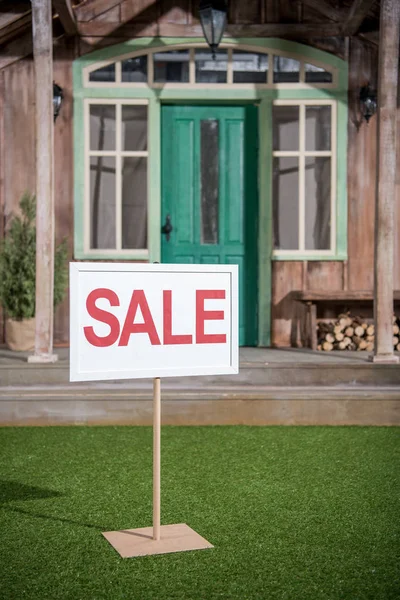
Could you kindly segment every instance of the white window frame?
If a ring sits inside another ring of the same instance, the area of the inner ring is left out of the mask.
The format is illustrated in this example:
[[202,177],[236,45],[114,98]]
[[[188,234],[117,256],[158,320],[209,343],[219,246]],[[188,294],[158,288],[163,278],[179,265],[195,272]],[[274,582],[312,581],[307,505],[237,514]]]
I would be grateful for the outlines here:
[[[125,88],[181,89],[189,88],[228,89],[310,89],[335,89],[338,85],[338,69],[306,56],[269,48],[260,48],[244,44],[221,43],[219,49],[228,51],[227,78],[227,83],[195,83],[195,49],[209,49],[208,44],[191,43],[154,48],[146,51],[141,50],[125,54],[109,60],[96,63],[83,69],[83,86],[89,88],[108,88],[112,87]],[[189,82],[170,82],[160,83],[154,82],[154,54],[175,50],[189,50]],[[247,51],[253,53],[268,55],[268,78],[266,83],[233,83],[233,68],[232,59],[234,51]],[[299,81],[290,83],[273,83],[273,77],[274,55],[299,61]],[[121,65],[124,60],[125,59],[148,55],[147,72],[147,82],[123,82]],[[306,75],[305,68],[306,63],[321,67],[332,75],[332,82],[306,83],[305,79]],[[89,80],[90,73],[111,64],[115,64],[115,81],[93,82]]]
[[[148,99],[115,99],[85,98],[84,103],[84,160],[85,164],[84,193],[84,251],[88,256],[101,254],[108,257],[119,256],[132,257],[133,253],[136,259],[149,259],[149,248],[141,249],[122,249],[122,157],[147,157],[147,207],[149,208],[149,105]],[[115,157],[116,175],[116,247],[112,249],[90,248],[91,230],[90,197],[90,158],[95,156]],[[147,151],[125,151],[121,149],[122,105],[138,105],[147,106],[148,112],[147,139]],[[116,106],[116,140],[115,151],[99,151],[90,149],[90,105],[105,105]],[[147,240],[149,240],[149,219],[147,225]]]
[[[273,249],[273,257],[292,257],[295,259],[296,255],[315,257],[336,255],[336,224],[337,202],[337,100],[299,100],[294,99],[292,100],[274,100],[273,106],[299,106],[299,150],[295,151],[279,151],[273,150],[272,157],[289,157],[298,158],[299,173],[298,184],[299,218],[298,229],[299,241],[299,248],[286,250],[280,249]],[[331,161],[331,205],[330,250],[305,250],[305,162],[306,157],[330,157]],[[305,147],[306,143],[305,119],[306,111],[306,106],[331,106],[331,149],[328,151],[306,151]]]

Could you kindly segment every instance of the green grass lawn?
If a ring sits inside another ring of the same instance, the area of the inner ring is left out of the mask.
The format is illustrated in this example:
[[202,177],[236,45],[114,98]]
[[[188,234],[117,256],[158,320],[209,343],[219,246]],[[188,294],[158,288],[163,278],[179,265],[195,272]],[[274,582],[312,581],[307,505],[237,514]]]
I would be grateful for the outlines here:
[[236,427],[164,427],[162,433],[162,524],[185,522],[215,545],[215,549],[122,560],[102,536],[101,531],[149,526],[152,522],[152,429],[147,427],[0,428],[0,520],[1,526],[0,599],[106,599],[169,600],[194,599],[335,599],[400,599],[400,434],[397,428],[325,427]]

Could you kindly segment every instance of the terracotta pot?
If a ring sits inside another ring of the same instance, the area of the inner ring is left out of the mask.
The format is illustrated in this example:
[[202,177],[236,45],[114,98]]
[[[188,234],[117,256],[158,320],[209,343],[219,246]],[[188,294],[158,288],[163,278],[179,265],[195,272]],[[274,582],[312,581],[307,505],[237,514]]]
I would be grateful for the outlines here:
[[20,321],[9,318],[10,319],[6,319],[5,330],[6,340],[6,344],[8,348],[14,351],[29,351],[34,349],[35,341],[35,318],[27,319]]

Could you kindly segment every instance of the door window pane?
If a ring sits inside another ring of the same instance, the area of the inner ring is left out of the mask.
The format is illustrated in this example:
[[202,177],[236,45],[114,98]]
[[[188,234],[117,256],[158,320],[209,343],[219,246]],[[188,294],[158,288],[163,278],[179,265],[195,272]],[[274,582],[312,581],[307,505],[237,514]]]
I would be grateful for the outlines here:
[[121,142],[123,151],[147,151],[147,105],[122,105],[122,135]]
[[143,157],[122,157],[122,249],[142,249],[147,248],[147,158]]
[[217,120],[202,120],[201,123],[201,244],[218,244],[218,215],[219,193],[219,124]]
[[116,109],[115,105],[104,105],[92,104],[90,107],[90,150],[95,151],[110,151],[115,150],[116,114]]
[[216,52],[215,60],[213,59],[211,51],[205,49],[195,50],[195,61],[196,83],[227,83],[227,59],[228,55],[226,50],[220,50]]
[[332,83],[332,74],[321,67],[311,64],[305,62],[305,83]]
[[305,168],[306,166],[305,179],[305,217],[306,221],[305,226],[305,246],[306,250],[325,250],[330,249],[331,217],[331,159],[328,157],[306,157]]
[[90,247],[93,249],[113,249],[116,245],[116,214],[115,210],[116,204],[116,178],[115,157],[108,157],[98,156],[90,158],[90,200],[91,232]]
[[122,82],[147,82],[147,55],[136,57],[125,59],[121,64],[121,78]]
[[180,82],[185,83],[189,82],[189,50],[173,50],[175,51],[161,52],[154,53],[154,82]]
[[242,51],[233,51],[232,59],[233,79],[233,83],[267,83],[268,63],[268,55],[264,54],[253,53]]
[[291,58],[289,58],[278,56],[274,56],[274,75],[273,79],[274,83],[294,83],[299,82],[300,70],[300,62]]
[[100,68],[96,70],[89,73],[89,82],[115,82],[115,63],[113,63]]
[[298,158],[292,157],[274,157],[273,162],[273,215],[274,237],[274,248],[284,250],[295,250],[299,248],[299,205],[298,200],[299,178],[299,173]]
[[323,105],[321,106],[306,106],[306,151],[329,151],[331,148],[331,105]]
[[276,151],[299,151],[299,106],[273,106],[273,149]]

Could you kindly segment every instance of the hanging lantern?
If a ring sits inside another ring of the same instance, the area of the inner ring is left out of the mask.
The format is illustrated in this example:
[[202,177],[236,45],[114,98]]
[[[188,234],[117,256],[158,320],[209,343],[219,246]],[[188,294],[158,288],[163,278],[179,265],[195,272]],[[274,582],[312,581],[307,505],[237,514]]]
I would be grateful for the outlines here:
[[363,116],[367,123],[368,123],[371,117],[376,113],[377,107],[377,92],[370,88],[369,84],[361,88],[360,93],[360,99],[361,109]]
[[222,38],[226,26],[227,14],[227,8],[225,0],[200,0],[199,11],[201,24],[204,36],[211,49],[213,58],[215,59],[215,52]]

